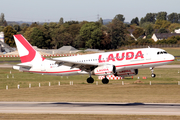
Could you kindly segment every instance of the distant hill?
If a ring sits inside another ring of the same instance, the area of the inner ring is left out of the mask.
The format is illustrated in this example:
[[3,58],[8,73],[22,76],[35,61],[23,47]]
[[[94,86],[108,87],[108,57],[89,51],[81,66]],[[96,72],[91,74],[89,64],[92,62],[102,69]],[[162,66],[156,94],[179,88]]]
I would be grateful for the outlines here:
[[[26,23],[30,25],[34,22],[21,21],[7,21],[8,25],[10,24],[14,24],[12,25],[16,24],[21,25],[22,23]],[[112,19],[103,19],[103,24],[105,25],[109,23],[110,22],[112,22]],[[46,23],[44,22],[38,22],[36,23],[42,24]],[[123,23],[129,24],[129,22],[125,22]]]
[[23,23],[32,24],[32,22],[20,21],[9,21],[6,23],[11,24],[18,24],[19,25]]
[[[110,22],[112,22],[112,19],[103,19],[103,24],[105,25],[109,23]],[[126,24],[131,24],[128,22],[123,22]]]
[[105,25],[109,23],[110,22],[112,22],[112,19],[103,19],[103,24]]

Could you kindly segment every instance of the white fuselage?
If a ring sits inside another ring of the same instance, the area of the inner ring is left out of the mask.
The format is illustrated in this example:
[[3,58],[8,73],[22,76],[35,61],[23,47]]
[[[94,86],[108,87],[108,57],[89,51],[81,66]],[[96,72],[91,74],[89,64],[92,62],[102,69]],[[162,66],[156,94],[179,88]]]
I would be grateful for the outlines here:
[[[117,73],[119,71],[135,69],[151,67],[153,67],[167,64],[173,61],[174,61],[174,56],[165,52],[163,49],[155,48],[143,48],[143,49],[123,50],[124,51],[109,52],[92,54],[73,56],[69,57],[65,57],[53,58],[56,60],[65,60],[69,62],[84,64],[91,64],[99,66],[106,65],[114,65],[116,68]],[[33,66],[30,70],[22,69],[20,70],[31,72],[44,74],[57,75],[69,75],[84,74],[88,74],[88,72],[83,71],[78,68],[63,65],[59,65],[54,61],[45,59],[45,60]]]

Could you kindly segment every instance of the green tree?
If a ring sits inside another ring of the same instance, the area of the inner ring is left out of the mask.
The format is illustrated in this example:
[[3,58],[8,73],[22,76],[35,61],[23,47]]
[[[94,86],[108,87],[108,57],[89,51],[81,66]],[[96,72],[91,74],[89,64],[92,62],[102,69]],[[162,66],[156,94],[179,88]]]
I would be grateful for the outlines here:
[[156,19],[161,20],[167,20],[167,12],[159,12],[158,14],[157,12],[157,16]]
[[21,30],[19,25],[17,24],[16,23],[13,27],[15,31],[16,30],[18,32]]
[[142,19],[141,17],[140,24],[144,24],[142,23],[147,22],[155,23],[156,19],[156,13],[147,13],[145,17],[143,18]]
[[38,23],[37,22],[33,22],[35,23],[32,23],[30,27],[32,28],[33,27],[38,27]]
[[44,25],[39,25],[38,28],[43,32],[44,36],[44,38],[46,46],[44,46],[44,48],[48,48],[51,49],[52,47],[51,43],[52,41],[50,34],[50,30],[48,24],[46,23],[42,24]]
[[144,27],[146,36],[151,36],[153,33],[154,29],[153,28],[153,24],[149,23],[145,24],[144,22]]
[[41,30],[35,27],[34,27],[32,32],[30,36],[30,39],[32,39],[32,45],[37,46],[39,48],[46,48],[46,46],[47,46],[45,41],[44,34]]
[[103,19],[101,18],[100,17],[99,22],[102,26],[103,24]]
[[132,34],[134,34],[132,35],[136,38],[140,38],[139,37],[144,34],[144,32],[143,28],[140,28],[139,27],[135,28],[135,29]]
[[70,25],[75,24],[79,24],[79,22],[77,21],[68,21],[64,23]]
[[20,29],[23,30],[24,33],[26,30],[29,26],[30,25],[26,23],[22,23],[20,26]]
[[110,47],[111,44],[111,42],[110,35],[105,31],[104,31],[101,37],[101,49],[111,49],[111,45]]
[[87,23],[82,26],[80,30],[80,35],[83,43],[80,44],[84,44],[86,45],[82,47],[96,48],[100,48],[101,39],[100,39],[102,35],[102,31],[100,29],[98,25],[97,27],[97,24],[93,22],[89,22],[91,23]]
[[2,29],[6,28],[4,26],[0,26],[0,32],[4,30]]
[[64,32],[64,33],[60,35],[60,38],[63,43],[61,46],[65,45],[70,46],[74,45],[73,44],[73,40],[71,34],[70,34],[66,32]]
[[63,18],[61,17],[59,21],[59,23],[61,26],[64,22]]
[[126,39],[126,35],[127,31],[125,26],[122,21],[116,20],[118,19],[113,19],[111,23],[110,22],[108,26],[109,28],[108,34],[109,32],[111,39],[111,47],[112,49],[116,49],[118,45],[120,46],[124,45]]
[[173,37],[169,37],[166,41],[167,44],[177,44],[178,40],[174,37],[176,36],[171,36]]
[[139,26],[139,20],[137,16],[136,18],[135,18],[131,20],[131,24],[137,24],[135,25]]
[[13,36],[14,35],[18,32],[11,27],[12,26],[8,26],[6,27],[5,27],[3,31],[4,33],[4,39],[5,43],[12,47],[16,46],[15,45],[15,42]]
[[24,37],[32,44],[32,41],[30,37],[32,32],[34,28],[35,27],[28,27],[24,33]]
[[114,19],[124,22],[125,18],[124,17],[122,14],[117,14],[114,18]]
[[154,40],[150,39],[139,39],[137,41],[139,46],[140,45],[150,45],[154,44]]
[[165,39],[161,40],[157,40],[156,44],[167,44],[167,40]]
[[57,29],[54,29],[51,33],[52,42],[50,43],[52,44],[54,49],[56,49],[60,47],[61,44],[62,46],[63,41],[62,43],[61,36],[63,32],[61,29],[55,28]]
[[1,13],[0,20],[0,26],[7,26],[7,23],[4,16],[4,13]]
[[175,29],[179,29],[180,28],[180,24],[178,23],[172,23],[169,27],[168,29],[172,32],[174,32]]
[[170,25],[171,23],[169,21],[163,20],[157,20],[155,24],[154,29],[159,29],[163,28],[167,29]]
[[178,23],[179,17],[177,13],[172,13],[168,15],[168,21],[170,21],[172,23]]
[[168,33],[168,30],[164,29],[166,28],[162,28],[158,30],[158,33]]
[[180,12],[178,15],[178,23],[180,23]]

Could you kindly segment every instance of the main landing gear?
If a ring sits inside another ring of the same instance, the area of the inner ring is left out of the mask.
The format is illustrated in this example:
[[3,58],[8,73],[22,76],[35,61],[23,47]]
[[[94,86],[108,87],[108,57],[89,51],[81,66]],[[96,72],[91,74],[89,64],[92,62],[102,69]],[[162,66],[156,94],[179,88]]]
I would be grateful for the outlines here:
[[152,71],[151,77],[154,78],[156,77],[156,74],[153,73],[154,69],[153,71],[153,67],[150,67],[151,73]]
[[[89,73],[90,77],[88,78],[87,79],[87,83],[93,83],[94,81],[95,80],[91,77],[91,73]],[[107,79],[106,75],[105,78],[102,79],[102,83],[104,84],[108,84],[109,83],[109,79]]]
[[104,84],[108,84],[109,83],[109,79],[107,79],[106,75],[105,78],[102,79],[102,83]]
[[[102,83],[104,84],[108,84],[109,83],[109,79],[107,79],[106,75],[105,78],[102,79]],[[95,80],[91,77],[90,77],[88,78],[87,79],[87,83],[93,83],[94,81]]]
[[94,81],[94,79],[90,76],[91,77],[87,78],[87,83],[93,83]]
[[94,80],[91,76],[91,72],[89,72],[89,76],[91,77],[87,78],[87,83],[93,83],[94,81]]

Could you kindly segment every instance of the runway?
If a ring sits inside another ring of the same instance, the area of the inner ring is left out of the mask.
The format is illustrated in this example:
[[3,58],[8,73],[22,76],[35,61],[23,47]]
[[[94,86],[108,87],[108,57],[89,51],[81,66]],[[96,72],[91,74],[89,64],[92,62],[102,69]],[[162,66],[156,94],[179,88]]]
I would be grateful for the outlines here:
[[31,114],[106,114],[133,115],[176,115],[180,116],[180,104],[170,103],[122,103],[111,103],[87,102],[0,102],[0,113],[12,113]]

